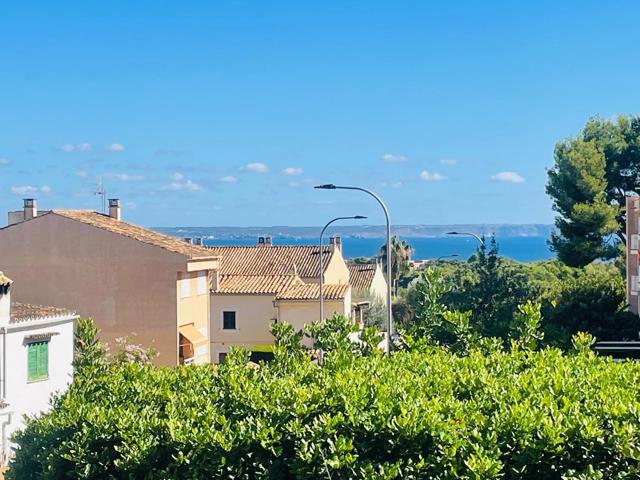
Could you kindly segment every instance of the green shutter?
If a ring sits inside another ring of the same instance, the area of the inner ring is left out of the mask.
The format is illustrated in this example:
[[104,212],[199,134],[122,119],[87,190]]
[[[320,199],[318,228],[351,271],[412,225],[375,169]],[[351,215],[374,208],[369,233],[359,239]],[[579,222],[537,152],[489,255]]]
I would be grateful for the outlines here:
[[37,378],[37,374],[38,366],[37,361],[38,353],[37,344],[27,344],[28,352],[28,381],[33,381]]
[[39,344],[38,359],[38,371],[40,378],[48,378],[48,350],[49,342],[44,342]]
[[28,372],[27,381],[36,381],[48,378],[48,342],[39,342],[35,343],[31,343],[27,345],[28,351]]

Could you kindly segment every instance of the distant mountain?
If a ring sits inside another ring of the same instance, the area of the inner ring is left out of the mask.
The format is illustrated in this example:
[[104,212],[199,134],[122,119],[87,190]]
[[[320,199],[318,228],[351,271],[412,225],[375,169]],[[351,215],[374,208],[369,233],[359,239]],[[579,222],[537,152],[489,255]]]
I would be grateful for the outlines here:
[[[549,237],[554,227],[546,224],[454,224],[452,225],[394,225],[392,229],[394,235],[409,238],[441,237],[452,231],[469,232],[479,235],[489,235],[493,233],[498,237]],[[224,240],[248,238],[255,238],[259,236],[265,236],[293,238],[316,238],[319,234],[321,227],[306,227],[273,226],[269,227],[158,227],[154,229],[160,232],[177,237],[199,237]],[[327,235],[340,235],[346,238],[354,237],[359,238],[383,238],[385,234],[385,226],[367,226],[350,225],[336,227],[328,230]]]

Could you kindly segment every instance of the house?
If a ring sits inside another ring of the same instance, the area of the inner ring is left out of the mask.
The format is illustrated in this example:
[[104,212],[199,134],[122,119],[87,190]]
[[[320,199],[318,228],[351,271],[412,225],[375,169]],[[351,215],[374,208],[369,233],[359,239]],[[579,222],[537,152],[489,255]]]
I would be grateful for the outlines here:
[[132,337],[131,342],[153,348],[158,352],[156,363],[163,365],[194,362],[204,363],[209,361],[209,293],[212,274],[218,267],[218,260],[211,250],[122,221],[119,199],[109,199],[109,214],[80,210],[54,210],[39,212],[35,199],[25,199],[23,211],[9,212],[9,225],[0,229],[0,262],[16,282],[14,297],[17,301],[71,308],[84,317],[93,317],[104,341],[111,343],[120,337]]
[[[220,259],[219,269],[213,276],[211,296],[211,343],[212,361],[219,362],[224,358],[230,346],[243,346],[248,348],[273,344],[273,338],[270,333],[271,322],[286,321],[298,329],[319,319],[319,256],[320,250],[318,246],[274,246],[269,237],[260,237],[256,246],[237,246],[209,247],[212,254]],[[327,316],[337,313],[350,316],[351,304],[351,288],[349,284],[349,271],[342,256],[341,243],[334,238],[329,246],[323,246],[324,309]]]
[[1,440],[0,465],[6,465],[11,456],[11,443],[9,439],[13,433],[22,427],[24,415],[35,415],[47,409],[52,394],[65,390],[72,378],[73,351],[76,314],[63,308],[11,302],[12,281],[0,271],[0,355],[0,410]]
[[350,278],[350,282],[353,292],[353,300],[355,303],[365,301],[370,301],[374,300],[386,305],[387,287],[387,283],[381,267],[378,262],[362,263],[349,262],[348,266]]

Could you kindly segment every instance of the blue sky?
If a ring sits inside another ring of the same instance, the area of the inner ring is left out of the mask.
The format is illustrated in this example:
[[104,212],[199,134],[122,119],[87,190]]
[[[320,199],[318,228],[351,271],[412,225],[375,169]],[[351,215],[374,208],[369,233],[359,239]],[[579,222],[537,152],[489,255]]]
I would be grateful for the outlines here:
[[640,113],[637,22],[640,17],[639,2],[543,1],[532,2],[422,1],[382,2],[366,1],[281,2],[113,1],[104,2],[3,2],[0,17],[0,210],[18,209],[24,196],[37,196],[41,208],[98,208],[99,201],[93,194],[98,176],[104,179],[108,195],[122,198],[125,219],[149,226],[250,225],[318,225],[335,215],[369,215],[368,223],[382,224],[382,214],[370,198],[353,192],[313,191],[312,184],[329,182],[367,186],[381,194],[390,206],[393,223],[552,223],[553,211],[543,189],[555,142],[578,131],[589,117]]

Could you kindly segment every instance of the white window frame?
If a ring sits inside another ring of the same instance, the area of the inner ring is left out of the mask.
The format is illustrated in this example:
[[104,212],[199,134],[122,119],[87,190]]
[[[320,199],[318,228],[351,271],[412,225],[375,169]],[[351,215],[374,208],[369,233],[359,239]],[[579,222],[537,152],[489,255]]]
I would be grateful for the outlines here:
[[180,284],[180,298],[182,299],[191,297],[191,290],[190,285],[191,279],[189,275],[187,274],[186,278],[183,278],[179,280]]
[[199,295],[203,295],[207,294],[208,290],[208,273],[205,271],[200,271],[199,273],[198,271],[196,294]]
[[[220,329],[223,331],[230,332],[237,331],[239,330],[238,319],[238,312],[235,310],[224,310],[221,312],[220,321]],[[236,314],[235,315],[235,329],[225,329],[224,326],[224,314],[228,312]]]

